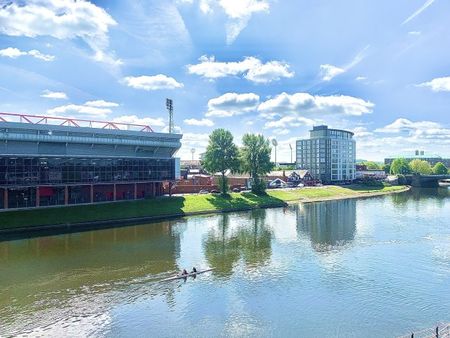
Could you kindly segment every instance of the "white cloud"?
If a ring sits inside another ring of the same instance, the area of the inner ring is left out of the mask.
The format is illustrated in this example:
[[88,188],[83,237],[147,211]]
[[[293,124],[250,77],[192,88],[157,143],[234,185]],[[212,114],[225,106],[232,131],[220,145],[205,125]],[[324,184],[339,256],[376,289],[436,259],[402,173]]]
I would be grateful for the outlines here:
[[191,119],[185,119],[184,122],[185,124],[195,126],[203,126],[210,127],[214,126],[214,122],[212,120],[203,118],[204,119],[197,119],[193,118]]
[[283,136],[281,135],[286,135],[290,133],[290,130],[289,129],[277,128],[272,130],[273,134]]
[[104,101],[105,100],[98,100],[94,101],[88,101],[83,104],[69,104],[55,107],[46,111],[50,115],[57,116],[70,117],[77,118],[80,114],[84,117],[90,118],[101,119],[108,117],[112,112],[111,108],[117,107],[119,105],[117,103]]
[[49,62],[50,61],[54,61],[55,57],[56,56],[41,53],[40,51],[34,49],[27,52],[26,51],[22,51],[16,48],[12,47],[9,47],[4,49],[0,50],[0,56],[12,58],[17,58],[21,56],[27,56],[25,55],[31,56],[38,59]]
[[150,117],[141,118],[135,115],[122,115],[124,116],[117,117],[112,120],[115,122],[132,124],[147,125],[151,127],[157,126],[155,127],[163,127],[165,126],[165,122],[163,118],[148,118]]
[[282,128],[280,129],[294,128],[302,126],[313,126],[316,122],[313,120],[302,117],[300,117],[293,115],[288,115],[290,116],[285,116],[277,120],[272,120],[265,123],[264,129],[273,128]]
[[107,108],[115,107],[119,106],[119,104],[114,102],[110,102],[103,100],[97,100],[93,101],[87,101],[84,105],[92,107],[96,107]]
[[112,111],[108,108],[104,108],[94,107],[83,105],[70,104],[66,105],[60,106],[47,110],[48,115],[52,115],[70,117],[77,117],[80,115],[91,117],[100,118],[106,118]]
[[177,82],[174,78],[161,74],[153,76],[136,76],[138,77],[129,76],[124,78],[123,81],[127,86],[137,89],[140,89],[148,91],[154,90],[167,89],[171,89],[182,88],[184,84]]
[[413,36],[419,36],[421,35],[421,31],[411,31],[407,33],[410,35]]
[[427,0],[422,6],[411,15],[405,20],[402,22],[402,26],[403,25],[414,19],[415,17],[419,15],[430,6],[434,3],[435,0]]
[[357,81],[366,81],[368,78],[364,76],[359,76],[354,79]]
[[197,2],[200,9],[203,13],[209,15],[213,14],[216,9],[221,9],[226,15],[228,19],[226,26],[226,36],[227,44],[233,43],[240,33],[247,25],[253,14],[258,13],[268,13],[270,6],[269,1],[265,0],[196,0],[198,1],[190,0],[182,0],[181,3],[192,3]]
[[325,65],[320,65],[320,77],[321,77],[323,81],[329,81],[335,77],[336,76],[345,72],[345,69],[340,68],[329,64],[323,64]]
[[235,62],[220,62],[215,60],[214,56],[203,56],[199,58],[200,63],[193,65],[188,65],[188,72],[191,74],[195,74],[210,79],[215,79],[230,76],[243,76],[248,80],[257,83],[269,83],[273,81],[277,81],[283,78],[290,78],[294,76],[294,72],[289,71],[289,65],[286,63],[278,61],[269,61],[265,63],[254,57],[246,57],[244,60]]
[[254,110],[258,107],[259,101],[259,96],[253,93],[246,93],[242,94],[234,93],[226,93],[219,97],[208,100],[208,111],[206,114],[207,117],[215,116],[218,117],[228,117],[242,114],[247,113]]
[[274,98],[261,103],[258,109],[259,112],[265,114],[274,114],[285,115],[290,112],[305,115],[305,114],[324,115],[332,115],[341,114],[355,116],[371,113],[375,104],[356,97],[341,95],[326,96],[312,95],[308,93],[296,93],[291,95],[283,92]]
[[23,36],[33,38],[39,36],[50,36],[59,39],[71,39],[80,38],[93,50],[97,60],[100,60],[99,55],[103,55],[102,61],[112,62],[115,58],[106,52],[109,44],[108,32],[110,27],[117,24],[115,20],[102,8],[88,1],[56,0],[29,0],[25,2],[10,2],[0,8],[0,33],[11,36]]
[[[439,123],[431,121],[411,121],[404,118],[400,118],[381,128],[376,129],[372,132],[363,127],[355,128],[355,133],[357,149],[357,157],[362,158],[378,160],[382,160],[385,156],[389,156],[416,149],[423,149],[430,152],[439,153],[444,157],[449,155],[448,151],[450,144],[450,128],[446,127]],[[386,145],[395,145],[395,150],[386,147]]]
[[338,67],[330,64],[326,64],[320,65],[319,75],[323,81],[330,81],[335,77],[348,71],[360,63],[367,56],[367,52],[371,45],[367,45],[361,50],[357,53],[349,63],[342,67]]
[[184,133],[182,140],[182,146],[177,155],[184,159],[192,159],[191,149],[195,149],[196,159],[200,153],[204,152],[208,144],[209,140],[209,134],[203,133],[198,134],[194,133]]
[[63,92],[55,92],[48,90],[44,90],[40,96],[40,97],[52,99],[68,99],[68,96]]
[[436,78],[428,82],[423,83],[418,85],[420,87],[427,87],[436,92],[449,91],[450,91],[450,76],[446,77]]

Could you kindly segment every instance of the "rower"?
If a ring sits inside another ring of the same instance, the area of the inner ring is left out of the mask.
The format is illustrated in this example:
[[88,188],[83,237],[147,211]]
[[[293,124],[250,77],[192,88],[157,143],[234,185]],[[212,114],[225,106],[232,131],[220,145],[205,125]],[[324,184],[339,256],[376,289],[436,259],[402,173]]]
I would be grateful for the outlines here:
[[186,269],[183,269],[182,274],[183,275],[188,275],[188,273]]
[[194,267],[193,266],[191,273],[197,273],[197,269]]

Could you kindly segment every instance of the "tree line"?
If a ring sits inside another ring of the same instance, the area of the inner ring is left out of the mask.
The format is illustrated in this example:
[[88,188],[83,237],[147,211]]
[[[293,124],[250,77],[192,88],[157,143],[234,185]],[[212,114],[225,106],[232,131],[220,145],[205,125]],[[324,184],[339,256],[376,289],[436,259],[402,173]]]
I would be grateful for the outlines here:
[[397,175],[413,174],[432,175],[444,175],[448,174],[449,170],[442,162],[438,162],[432,167],[428,161],[417,159],[412,160],[410,162],[403,158],[396,158],[392,163],[389,168],[389,173]]
[[261,177],[270,172],[274,165],[270,160],[271,152],[270,142],[263,135],[251,134],[245,134],[242,139],[242,147],[238,148],[234,142],[233,136],[230,131],[221,128],[213,131],[209,137],[208,145],[204,156],[202,160],[202,165],[204,169],[211,173],[219,172],[221,175],[219,183],[222,194],[226,194],[229,188],[226,173],[227,171],[234,172],[246,173],[250,174],[252,185],[252,192],[256,194],[265,194],[266,185],[264,181]]

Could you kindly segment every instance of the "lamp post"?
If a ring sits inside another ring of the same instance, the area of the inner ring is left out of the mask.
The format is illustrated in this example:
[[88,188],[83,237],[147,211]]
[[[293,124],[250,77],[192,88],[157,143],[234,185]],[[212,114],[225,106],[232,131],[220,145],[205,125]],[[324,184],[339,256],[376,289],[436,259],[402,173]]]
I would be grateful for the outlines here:
[[276,139],[272,139],[272,145],[274,146],[275,150],[275,167],[277,164],[277,149],[278,143]]
[[293,163],[292,150],[292,146],[293,145],[289,144],[290,150],[290,163],[292,164]]

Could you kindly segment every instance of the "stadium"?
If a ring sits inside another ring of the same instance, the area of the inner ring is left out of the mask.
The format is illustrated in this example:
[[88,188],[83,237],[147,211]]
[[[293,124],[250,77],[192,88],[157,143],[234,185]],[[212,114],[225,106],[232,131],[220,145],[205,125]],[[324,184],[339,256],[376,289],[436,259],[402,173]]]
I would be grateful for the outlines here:
[[7,209],[96,203],[100,202],[149,198],[163,195],[163,184],[175,181],[179,174],[179,160],[173,156],[181,146],[181,134],[154,132],[150,126],[144,125],[76,119],[59,117],[30,115],[11,113],[0,113],[0,208]]

